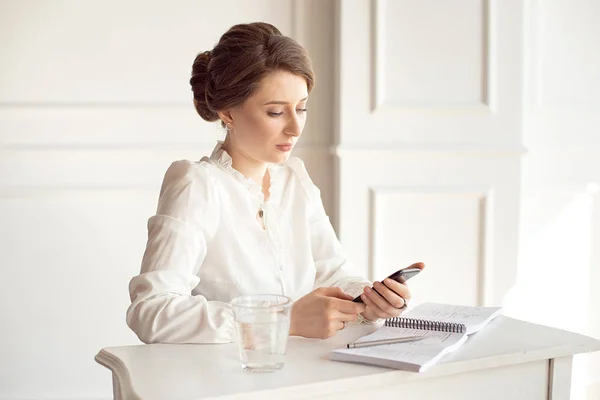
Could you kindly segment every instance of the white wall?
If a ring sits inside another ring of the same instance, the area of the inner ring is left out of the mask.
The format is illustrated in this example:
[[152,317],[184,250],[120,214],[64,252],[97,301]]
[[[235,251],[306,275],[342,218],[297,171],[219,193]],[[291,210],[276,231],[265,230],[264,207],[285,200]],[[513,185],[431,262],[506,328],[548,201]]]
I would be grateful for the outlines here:
[[181,158],[200,159],[222,135],[217,126],[204,123],[193,109],[188,81],[193,60],[198,52],[211,48],[232,24],[258,20],[271,22],[303,43],[312,55],[319,84],[311,99],[311,118],[297,154],[303,157],[322,190],[327,208],[332,209],[332,179],[330,146],[332,142],[333,5],[331,1],[234,0],[212,1],[181,0],[177,2],[149,1],[8,0],[0,2],[0,247],[3,286],[0,292],[0,399],[62,399],[111,398],[111,373],[92,359],[102,347],[140,343],[125,323],[125,311],[129,303],[127,287],[129,279],[138,273],[146,238],[146,220],[154,211],[161,179],[170,162]]
[[516,279],[517,244],[521,146],[522,4],[517,0],[490,1],[462,0],[453,2],[398,0],[340,1],[340,107],[338,137],[340,236],[356,264],[356,272],[377,280],[412,262],[424,261],[426,271],[411,283],[414,303],[431,300],[470,305],[499,304]]
[[[411,283],[416,302],[433,300],[470,304],[504,304],[509,315],[600,337],[600,295],[595,286],[600,282],[599,188],[600,178],[600,54],[599,37],[600,2],[592,0],[568,1],[462,0],[449,3],[432,0],[340,0],[340,54],[338,148],[340,235],[356,264],[356,272],[377,280],[401,266],[419,260],[425,261],[427,270]],[[576,357],[572,399],[582,399],[587,386],[600,377],[600,357]]]
[[[519,272],[519,283],[511,294],[507,306],[513,315],[540,323],[600,337],[600,292],[597,287],[600,281],[600,201],[598,194],[600,179],[600,26],[597,22],[600,15],[600,2],[593,0],[530,0],[525,3],[525,73],[524,142],[527,152],[523,160]],[[595,384],[595,394],[590,394],[590,399],[600,398],[600,354],[576,357],[574,365],[573,399],[581,399],[586,386]]]

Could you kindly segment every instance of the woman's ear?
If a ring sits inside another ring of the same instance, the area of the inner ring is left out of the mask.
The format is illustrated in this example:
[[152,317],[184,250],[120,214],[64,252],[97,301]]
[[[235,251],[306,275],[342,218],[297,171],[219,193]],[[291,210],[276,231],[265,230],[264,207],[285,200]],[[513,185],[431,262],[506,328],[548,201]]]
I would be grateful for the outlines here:
[[225,124],[229,124],[233,125],[233,119],[231,111],[231,109],[225,109],[227,110],[219,111],[218,113],[219,117]]

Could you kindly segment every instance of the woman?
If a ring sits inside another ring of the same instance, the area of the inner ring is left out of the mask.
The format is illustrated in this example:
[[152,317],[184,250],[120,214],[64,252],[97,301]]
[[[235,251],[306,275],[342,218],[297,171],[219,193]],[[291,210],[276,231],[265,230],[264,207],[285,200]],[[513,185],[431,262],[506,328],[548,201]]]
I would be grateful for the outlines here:
[[[193,65],[191,83],[196,111],[206,121],[220,121],[227,132],[224,142],[219,142],[210,157],[204,157],[199,162],[175,161],[167,170],[160,193],[156,215],[149,219],[147,247],[142,262],[141,273],[130,281],[131,304],[127,313],[127,323],[143,342],[190,343],[214,343],[235,341],[232,311],[227,303],[240,294],[279,293],[293,298],[289,335],[319,338],[328,338],[354,320],[370,321],[399,315],[411,295],[407,287],[396,282],[374,283],[378,293],[369,288],[370,282],[358,277],[348,276],[343,269],[347,260],[322,205],[319,190],[312,182],[302,162],[289,156],[305,125],[307,100],[314,83],[313,71],[306,51],[293,40],[281,34],[274,26],[262,22],[233,26],[212,50],[198,54]],[[352,302],[353,297],[362,293],[363,304]]]

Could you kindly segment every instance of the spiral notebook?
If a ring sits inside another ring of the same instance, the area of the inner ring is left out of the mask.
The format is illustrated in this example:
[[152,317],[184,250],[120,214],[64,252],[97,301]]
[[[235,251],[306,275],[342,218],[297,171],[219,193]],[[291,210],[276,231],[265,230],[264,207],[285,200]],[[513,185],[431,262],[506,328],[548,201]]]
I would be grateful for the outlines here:
[[434,365],[445,355],[457,349],[464,344],[469,335],[482,329],[497,316],[501,313],[501,307],[484,307],[464,306],[433,303],[424,303],[398,317],[386,320],[384,325],[376,331],[357,340],[356,343],[364,341],[398,338],[409,336],[423,336],[423,340],[410,342],[349,349],[345,348],[335,349],[330,355],[330,360],[371,364],[391,368],[417,372],[422,372]]

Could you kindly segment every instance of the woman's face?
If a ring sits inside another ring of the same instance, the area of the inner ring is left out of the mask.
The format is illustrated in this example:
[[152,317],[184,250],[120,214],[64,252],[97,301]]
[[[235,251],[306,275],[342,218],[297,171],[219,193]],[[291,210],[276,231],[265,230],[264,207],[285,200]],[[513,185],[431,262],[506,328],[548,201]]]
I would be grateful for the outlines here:
[[228,150],[241,155],[245,158],[254,162],[273,163],[279,163],[288,159],[291,151],[303,131],[306,120],[306,105],[308,94],[306,81],[303,77],[284,71],[274,71],[263,78],[254,94],[241,105],[230,109],[228,115],[232,128],[228,134]]

